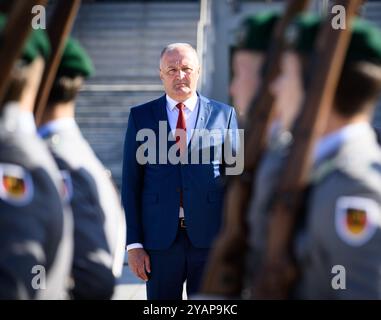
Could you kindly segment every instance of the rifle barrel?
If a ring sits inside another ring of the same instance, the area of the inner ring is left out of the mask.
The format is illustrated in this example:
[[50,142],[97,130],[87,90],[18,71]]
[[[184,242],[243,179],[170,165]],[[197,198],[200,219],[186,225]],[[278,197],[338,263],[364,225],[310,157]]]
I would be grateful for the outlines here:
[[[20,56],[25,42],[31,30],[31,22],[33,18],[32,11],[33,6],[38,5],[45,5],[48,0],[33,0],[29,1],[14,1],[9,13],[6,25],[2,33],[2,44],[0,48],[0,102],[2,102],[9,84],[9,77],[10,79],[12,69],[15,63]],[[0,103],[0,111],[3,107],[3,103]]]
[[55,79],[67,38],[70,33],[76,16],[82,0],[60,0],[57,4],[49,22],[48,30],[48,34],[52,49],[52,53],[45,67],[40,86],[36,99],[34,113],[37,126],[41,124],[42,119],[46,105],[48,101],[49,95]]

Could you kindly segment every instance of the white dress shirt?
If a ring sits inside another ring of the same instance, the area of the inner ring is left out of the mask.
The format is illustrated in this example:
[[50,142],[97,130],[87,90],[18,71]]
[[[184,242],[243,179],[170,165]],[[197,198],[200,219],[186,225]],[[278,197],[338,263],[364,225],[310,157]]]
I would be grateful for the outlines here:
[[[185,105],[184,113],[186,124],[187,141],[187,145],[189,144],[192,136],[193,130],[195,128],[199,106],[199,99],[196,93],[182,103]],[[176,106],[179,102],[166,95],[166,108],[168,121],[172,134],[175,134],[176,127],[179,114],[179,110]],[[140,243],[133,243],[127,246],[127,251],[137,248],[143,248],[143,245]],[[184,211],[181,206],[179,209],[179,218],[184,217]]]
[[[185,105],[184,114],[186,122],[187,144],[188,145],[190,141],[192,133],[196,123],[198,110],[198,98],[196,94],[182,103]],[[176,106],[179,102],[174,100],[167,95],[166,98],[167,103],[166,106],[168,121],[170,127],[173,135],[175,133],[176,127],[179,114],[179,110]]]

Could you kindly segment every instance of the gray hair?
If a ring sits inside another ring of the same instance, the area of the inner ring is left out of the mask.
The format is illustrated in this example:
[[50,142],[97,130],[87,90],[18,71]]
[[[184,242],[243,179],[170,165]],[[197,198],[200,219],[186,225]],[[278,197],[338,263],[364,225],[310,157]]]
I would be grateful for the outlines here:
[[186,47],[192,50],[195,55],[197,63],[199,64],[199,62],[198,55],[196,50],[193,46],[188,43],[172,43],[163,48],[163,49],[161,52],[160,58],[160,62],[164,55],[168,52],[174,51],[180,47]]

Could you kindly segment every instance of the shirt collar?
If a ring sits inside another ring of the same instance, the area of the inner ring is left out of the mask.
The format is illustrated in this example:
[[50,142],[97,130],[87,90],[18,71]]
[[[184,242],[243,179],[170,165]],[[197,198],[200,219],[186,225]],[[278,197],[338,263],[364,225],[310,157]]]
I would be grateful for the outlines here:
[[331,154],[340,148],[342,144],[343,144],[354,137],[359,135],[363,133],[364,131],[369,130],[370,125],[366,122],[359,122],[361,123],[350,124],[319,139],[316,145],[314,153],[314,162],[317,163]]
[[[183,102],[187,109],[188,109],[191,111],[193,111],[194,110],[196,106],[198,101],[198,97],[196,93],[189,98]],[[167,107],[171,110],[169,111],[173,111],[173,110],[179,102],[166,95]]]
[[43,138],[49,136],[49,135],[57,132],[64,129],[72,128],[76,127],[75,119],[67,117],[69,118],[62,118],[50,121],[38,128],[38,134]]

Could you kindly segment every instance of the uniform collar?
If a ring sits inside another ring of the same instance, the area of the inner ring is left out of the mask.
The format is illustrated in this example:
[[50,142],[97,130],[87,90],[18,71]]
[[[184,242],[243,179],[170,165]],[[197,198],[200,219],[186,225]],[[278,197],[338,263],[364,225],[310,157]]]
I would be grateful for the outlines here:
[[[187,109],[188,109],[191,111],[193,111],[196,107],[198,101],[198,97],[196,93],[195,92],[192,96],[183,102]],[[174,111],[173,110],[179,102],[173,99],[166,94],[166,98],[167,106],[170,110],[170,111]]]
[[15,132],[27,134],[36,134],[36,127],[33,114],[32,112],[25,111],[21,110],[18,102],[10,102],[5,105],[2,118],[2,122],[5,130],[11,132]]
[[74,119],[69,117],[67,118],[62,118],[50,121],[38,128],[38,133],[40,137],[44,138],[50,135],[58,132],[62,130],[75,128],[76,127],[76,123]]
[[363,134],[364,132],[368,132],[371,128],[369,122],[361,122],[359,123],[351,124],[346,126],[323,137],[317,142],[314,153],[314,162],[317,163],[332,154],[336,152],[343,144],[356,137]]

